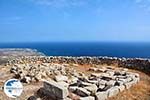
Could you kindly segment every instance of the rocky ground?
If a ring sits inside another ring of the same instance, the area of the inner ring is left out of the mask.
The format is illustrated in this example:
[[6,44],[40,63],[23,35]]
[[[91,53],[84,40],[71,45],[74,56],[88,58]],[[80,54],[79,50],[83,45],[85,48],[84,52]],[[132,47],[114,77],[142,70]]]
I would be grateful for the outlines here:
[[[106,100],[104,99],[113,100],[149,100],[150,96],[150,87],[149,89],[150,77],[145,74],[137,71],[125,69],[126,68],[119,68],[114,66],[98,65],[92,65],[94,66],[88,65],[66,64],[43,63],[35,63],[33,64],[16,64],[13,66],[5,66],[1,67],[1,75],[0,80],[1,86],[7,78],[8,79],[9,79],[13,77],[20,79],[24,86],[24,91],[21,96],[20,99],[22,100],[26,99],[31,100],[55,100],[59,99],[68,100]],[[5,94],[1,91],[0,93],[2,94],[0,97],[1,100],[9,100],[9,98],[5,96]],[[50,90],[55,90],[53,91]]]
[[150,60],[148,59],[141,59],[137,58],[131,59],[111,57],[47,57],[42,55],[44,54],[39,53],[35,50],[27,49],[0,49],[0,100],[12,100],[5,95],[2,88],[6,80],[13,78],[19,79],[22,83],[24,87],[24,90],[22,94],[18,99],[23,100],[150,100],[150,85],[149,87],[150,81],[149,70]]

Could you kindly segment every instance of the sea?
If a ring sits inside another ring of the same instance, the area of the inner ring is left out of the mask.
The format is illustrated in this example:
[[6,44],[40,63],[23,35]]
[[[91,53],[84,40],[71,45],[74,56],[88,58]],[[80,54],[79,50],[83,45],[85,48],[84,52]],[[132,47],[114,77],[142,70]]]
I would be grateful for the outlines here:
[[39,42],[35,43],[0,43],[0,48],[26,48],[35,49],[38,51],[43,53],[48,56],[103,56],[114,57],[118,57],[135,58],[150,58],[150,43],[133,43],[125,42],[127,43],[115,42],[44,42],[38,43]]

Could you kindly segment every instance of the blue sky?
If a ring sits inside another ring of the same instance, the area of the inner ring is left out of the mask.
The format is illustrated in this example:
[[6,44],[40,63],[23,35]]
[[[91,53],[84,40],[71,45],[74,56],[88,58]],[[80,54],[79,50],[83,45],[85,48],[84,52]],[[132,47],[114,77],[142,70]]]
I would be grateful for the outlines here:
[[0,42],[35,42],[68,41],[104,41],[109,42],[107,41],[128,42],[150,42],[150,0],[0,0]]

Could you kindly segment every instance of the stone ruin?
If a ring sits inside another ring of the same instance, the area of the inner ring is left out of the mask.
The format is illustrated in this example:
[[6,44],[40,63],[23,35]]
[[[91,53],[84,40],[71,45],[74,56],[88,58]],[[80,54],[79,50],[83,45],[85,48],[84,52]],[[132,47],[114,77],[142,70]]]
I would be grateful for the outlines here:
[[126,58],[110,57],[100,57],[102,56],[97,57],[83,56],[79,57],[75,57],[59,56],[22,56],[24,57],[20,57],[15,59],[9,60],[7,64],[10,65],[17,64],[30,63],[32,62],[37,63],[35,62],[40,61],[44,63],[59,63],[63,64],[64,63],[68,63],[68,64],[70,63],[84,65],[84,64],[93,65],[93,64],[100,65],[106,64],[107,65],[115,65],[119,67],[122,67],[132,69],[138,70],[143,72],[149,75],[150,75],[150,59],[138,58]]
[[103,67],[102,66],[98,67],[92,67],[87,70],[87,73],[79,72],[78,73],[74,67],[70,67],[70,65],[64,64],[52,64],[44,63],[40,65],[36,64],[32,65],[26,65],[20,64],[13,66],[10,70],[11,73],[14,73],[14,77],[19,79],[23,82],[28,83],[36,81],[43,81],[43,88],[40,88],[37,92],[35,96],[32,96],[27,99],[30,100],[35,100],[38,98],[41,100],[106,100],[110,97],[117,95],[118,93],[130,88],[132,86],[138,83],[140,79],[139,74],[130,72],[129,73],[128,69],[121,68]]

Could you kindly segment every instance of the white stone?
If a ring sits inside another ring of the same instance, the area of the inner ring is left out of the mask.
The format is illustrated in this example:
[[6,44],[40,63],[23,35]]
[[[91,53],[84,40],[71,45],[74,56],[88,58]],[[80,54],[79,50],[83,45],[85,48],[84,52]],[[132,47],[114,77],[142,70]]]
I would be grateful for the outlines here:
[[98,81],[96,80],[87,80],[89,83],[94,84],[98,84]]
[[66,97],[70,94],[69,93],[68,89],[60,85],[56,82],[51,80],[52,81],[45,81],[44,84],[44,89],[48,90],[49,92],[49,94],[53,94],[54,95],[58,98],[63,99],[64,98],[68,98]]
[[93,85],[92,85],[85,87],[84,88],[91,92],[93,94],[95,94],[96,93],[98,88],[97,87],[94,83]]
[[116,81],[115,80],[111,80],[107,82],[106,85],[113,86],[115,85]]
[[78,86],[70,86],[69,89],[70,92],[75,92],[77,90]]
[[91,86],[93,84],[86,82],[81,82],[81,85],[86,86]]
[[72,76],[68,81],[72,84],[77,83],[78,79],[77,77]]
[[68,88],[69,86],[69,84],[63,81],[59,81],[61,82],[57,82],[58,84],[64,87]]
[[107,70],[105,68],[101,68],[96,71],[100,72],[105,72]]
[[104,85],[108,82],[105,80],[99,80],[98,83],[100,85]]
[[80,87],[78,89],[77,87],[76,94],[83,97],[90,96],[91,93],[85,89]]
[[106,91],[102,92],[97,92],[96,95],[96,100],[106,100],[108,97],[108,92]]
[[57,75],[56,77],[55,75],[55,80],[58,82],[63,81],[67,81],[68,79],[68,77],[66,76],[61,75]]
[[91,76],[98,77],[102,76],[101,75],[101,73],[92,73]]
[[99,85],[98,89],[99,88],[100,89],[104,89],[105,87],[105,85]]
[[114,86],[116,87],[113,87],[107,90],[108,92],[108,97],[111,97],[116,95],[120,92],[119,91],[118,87]]
[[95,98],[91,96],[87,96],[89,97],[80,97],[80,99],[78,100],[95,100]]

